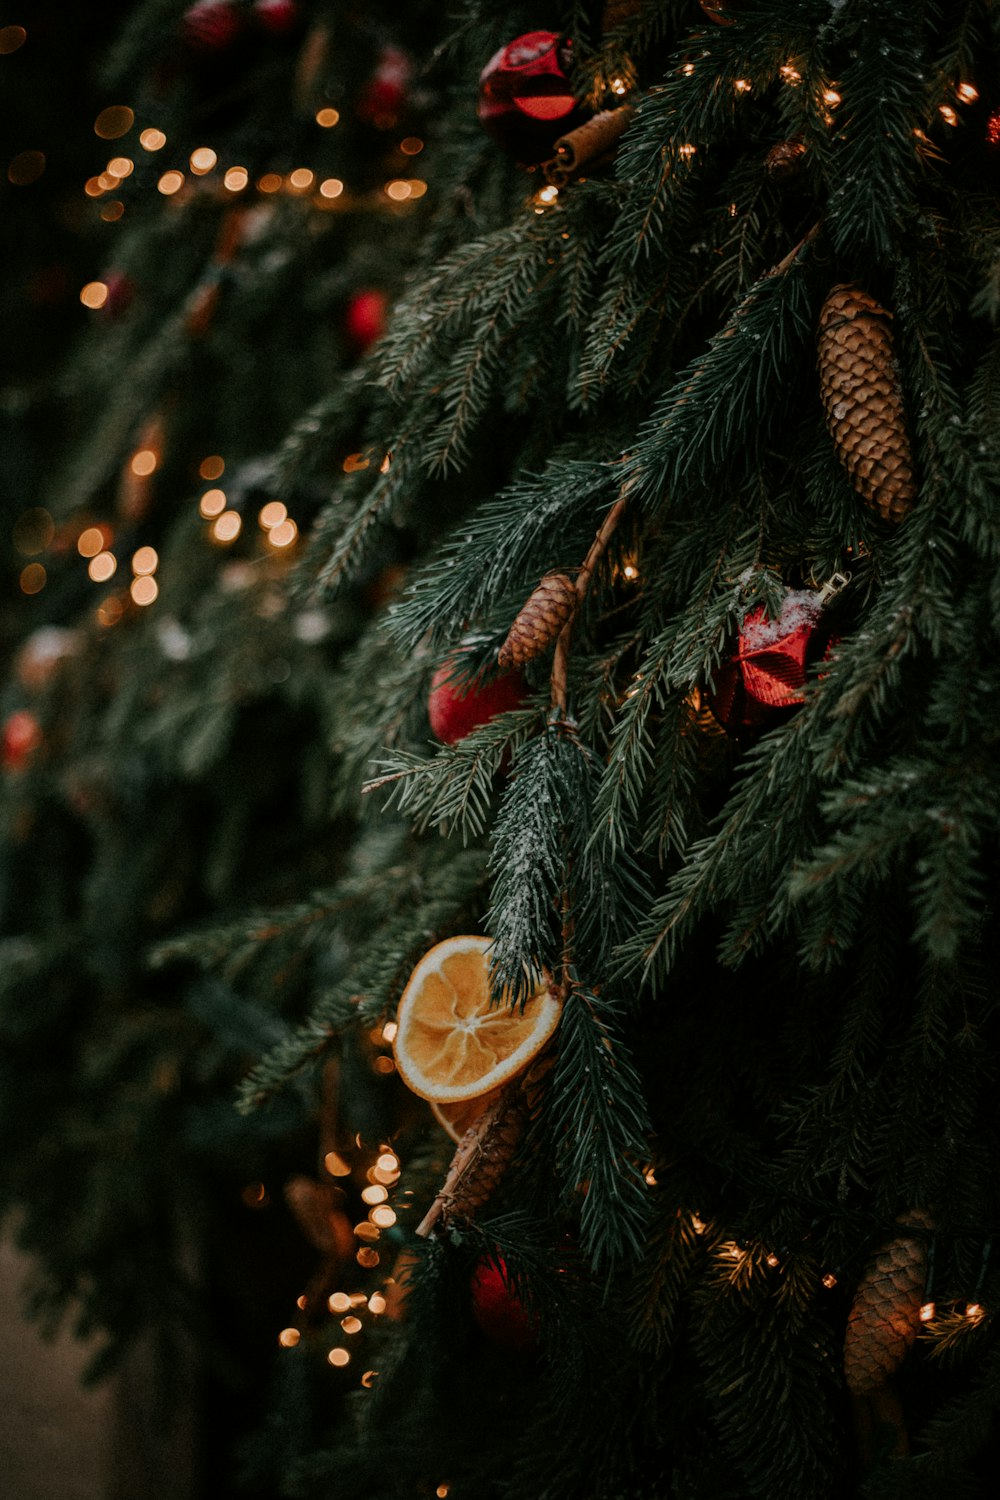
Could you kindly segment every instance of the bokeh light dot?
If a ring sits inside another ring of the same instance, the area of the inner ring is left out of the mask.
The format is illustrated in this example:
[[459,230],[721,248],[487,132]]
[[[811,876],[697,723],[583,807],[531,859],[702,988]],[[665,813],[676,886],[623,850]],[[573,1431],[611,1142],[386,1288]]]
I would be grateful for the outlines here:
[[159,590],[156,580],[150,576],[141,576],[133,579],[130,588],[130,594],[135,604],[142,607],[152,604],[158,596]]
[[91,559],[88,566],[88,574],[92,581],[99,583],[108,581],[114,574],[117,568],[117,559],[110,551],[102,551]]
[[214,488],[205,492],[201,499],[199,509],[202,516],[207,520],[221,515],[226,508],[227,500],[224,490]]
[[224,543],[230,543],[238,537],[242,528],[242,518],[236,511],[225,511],[215,520],[212,530],[212,534],[217,541]]
[[159,151],[166,143],[166,136],[164,132],[156,128],[151,127],[143,130],[140,135],[139,140],[142,148],[150,152]]
[[102,139],[116,139],[126,134],[132,127],[135,117],[132,108],[122,105],[110,105],[101,110],[94,123],[94,131]]
[[80,291],[79,300],[84,306],[92,310],[97,310],[104,306],[108,297],[108,287],[103,281],[94,281],[86,284]]
[[132,558],[132,570],[137,575],[152,574],[156,570],[159,560],[157,552],[152,546],[147,545],[137,549]]
[[178,170],[169,170],[160,177],[157,186],[160,193],[166,196],[174,195],[183,185],[185,176]]
[[329,107],[324,107],[317,111],[315,118],[317,123],[323,128],[331,128],[337,124],[340,118],[339,112],[335,108]]

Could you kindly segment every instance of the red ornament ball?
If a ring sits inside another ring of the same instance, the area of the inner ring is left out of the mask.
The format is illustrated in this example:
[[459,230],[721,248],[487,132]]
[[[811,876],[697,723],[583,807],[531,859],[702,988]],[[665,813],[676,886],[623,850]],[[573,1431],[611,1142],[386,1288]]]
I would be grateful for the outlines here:
[[509,1283],[506,1266],[501,1257],[496,1262],[484,1259],[476,1263],[471,1282],[472,1309],[476,1321],[490,1340],[501,1347],[522,1351],[534,1347],[537,1342],[537,1321],[527,1310]]
[[483,126],[505,151],[524,166],[536,165],[550,157],[560,136],[582,123],[588,116],[572,93],[569,78],[571,43],[564,37],[548,31],[535,31],[522,35],[502,48],[488,61],[480,77],[478,116]]
[[384,334],[387,324],[388,294],[382,289],[368,288],[357,291],[348,302],[344,317],[344,327],[347,337],[359,352],[364,352]]
[[0,736],[0,755],[4,768],[10,772],[17,772],[23,769],[42,742],[41,728],[35,715],[27,709],[12,712],[5,721]]
[[713,689],[707,696],[712,711],[724,729],[735,734],[773,722],[804,701],[808,667],[821,658],[832,642],[830,630],[821,622],[822,596],[811,590],[788,591],[777,619],[769,619],[763,606],[752,609],[743,620],[734,655],[716,670]]
[[520,707],[527,692],[527,685],[520,671],[506,673],[487,681],[480,677],[461,684],[455,680],[456,660],[452,658],[441,665],[433,675],[428,702],[428,712],[432,733],[445,744],[454,744],[465,738],[475,727],[488,722],[500,713]]
[[253,8],[253,18],[260,28],[276,36],[289,35],[298,27],[302,19],[300,9],[294,0],[255,0]]
[[226,0],[199,0],[184,13],[181,24],[181,32],[184,42],[194,51],[208,53],[224,51],[237,40],[243,29],[243,17],[240,11]]

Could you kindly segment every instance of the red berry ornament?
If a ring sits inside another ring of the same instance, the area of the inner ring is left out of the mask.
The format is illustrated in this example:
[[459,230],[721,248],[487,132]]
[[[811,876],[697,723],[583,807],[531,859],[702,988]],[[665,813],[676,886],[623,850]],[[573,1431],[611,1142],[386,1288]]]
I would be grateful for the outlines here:
[[521,165],[535,165],[550,157],[560,136],[582,123],[588,117],[571,91],[569,79],[570,42],[559,34],[538,30],[519,37],[498,51],[485,66],[480,78],[478,116],[486,131]]
[[5,770],[12,772],[21,771],[42,742],[41,728],[35,715],[28,710],[21,709],[11,713],[4,723],[0,740],[0,753]]
[[527,1350],[537,1344],[537,1324],[509,1284],[506,1266],[503,1259],[497,1261],[481,1260],[474,1270],[471,1283],[472,1307],[475,1319],[491,1341],[502,1347],[514,1350]]
[[224,51],[238,38],[243,28],[243,17],[236,7],[224,0],[198,0],[184,14],[181,25],[183,41],[194,51],[207,53]]
[[385,333],[388,296],[385,291],[375,288],[357,290],[348,303],[344,318],[345,333],[357,350],[362,353]]
[[804,702],[808,668],[822,657],[832,643],[831,630],[820,620],[825,598],[821,591],[788,591],[777,619],[769,619],[763,606],[751,610],[743,620],[734,655],[717,669],[708,701],[721,726],[732,733],[758,728],[784,716],[784,711]]
[[488,681],[478,678],[469,683],[459,684],[454,678],[458,663],[453,658],[438,668],[432,679],[428,705],[428,711],[432,733],[445,744],[454,744],[463,739],[477,726],[488,722],[500,713],[520,707],[527,691],[525,680],[519,671],[503,674]]
[[253,8],[253,16],[256,23],[260,28],[276,36],[283,36],[291,33],[300,25],[301,15],[299,7],[294,0],[255,0]]

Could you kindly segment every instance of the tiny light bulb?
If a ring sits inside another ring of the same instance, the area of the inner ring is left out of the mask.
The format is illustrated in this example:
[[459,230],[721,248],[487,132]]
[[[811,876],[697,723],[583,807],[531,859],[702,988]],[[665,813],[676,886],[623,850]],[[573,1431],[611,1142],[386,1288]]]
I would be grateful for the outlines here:
[[936,1306],[933,1301],[929,1301],[921,1306],[919,1316],[921,1322],[929,1322],[934,1318],[936,1310]]

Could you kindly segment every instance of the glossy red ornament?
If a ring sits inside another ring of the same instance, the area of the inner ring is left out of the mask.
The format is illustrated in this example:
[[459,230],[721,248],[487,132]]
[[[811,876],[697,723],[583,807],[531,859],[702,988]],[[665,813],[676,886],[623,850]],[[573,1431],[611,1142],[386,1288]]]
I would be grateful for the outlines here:
[[388,295],[384,290],[376,288],[359,289],[349,300],[344,315],[344,327],[346,335],[358,351],[362,352],[382,336],[385,331],[387,321]]
[[582,123],[589,116],[572,93],[569,77],[571,43],[564,37],[548,31],[535,31],[520,36],[499,50],[487,63],[480,77],[478,116],[483,126],[505,151],[523,165],[536,165],[552,156],[558,137]]
[[823,594],[812,590],[789,591],[777,619],[770,619],[762,606],[751,610],[743,620],[734,655],[715,671],[713,689],[706,695],[710,706],[722,727],[733,734],[774,722],[804,700],[808,669],[831,646],[831,633],[821,618],[824,602]]
[[260,28],[276,36],[283,36],[292,33],[299,25],[302,19],[301,10],[294,0],[255,0],[253,8],[253,19]]
[[391,128],[405,108],[408,97],[408,87],[413,69],[412,59],[401,49],[393,46],[383,48],[376,70],[361,92],[354,107],[359,118],[379,128]]
[[10,714],[4,722],[0,738],[0,757],[6,771],[15,772],[22,770],[42,742],[41,728],[35,715],[27,709],[20,709]]
[[454,744],[463,739],[476,727],[489,721],[497,715],[521,706],[527,691],[527,685],[520,671],[509,672],[488,680],[478,678],[469,683],[460,685],[454,678],[457,662],[452,659],[442,664],[433,675],[428,702],[428,712],[432,733],[445,744]]
[[500,1258],[496,1262],[484,1259],[475,1266],[471,1281],[472,1310],[477,1322],[492,1342],[505,1348],[522,1351],[534,1347],[537,1342],[537,1321],[526,1309],[509,1282],[505,1262]]
[[184,42],[194,51],[210,53],[224,51],[240,36],[244,23],[242,13],[226,0],[199,0],[182,15],[181,32]]

